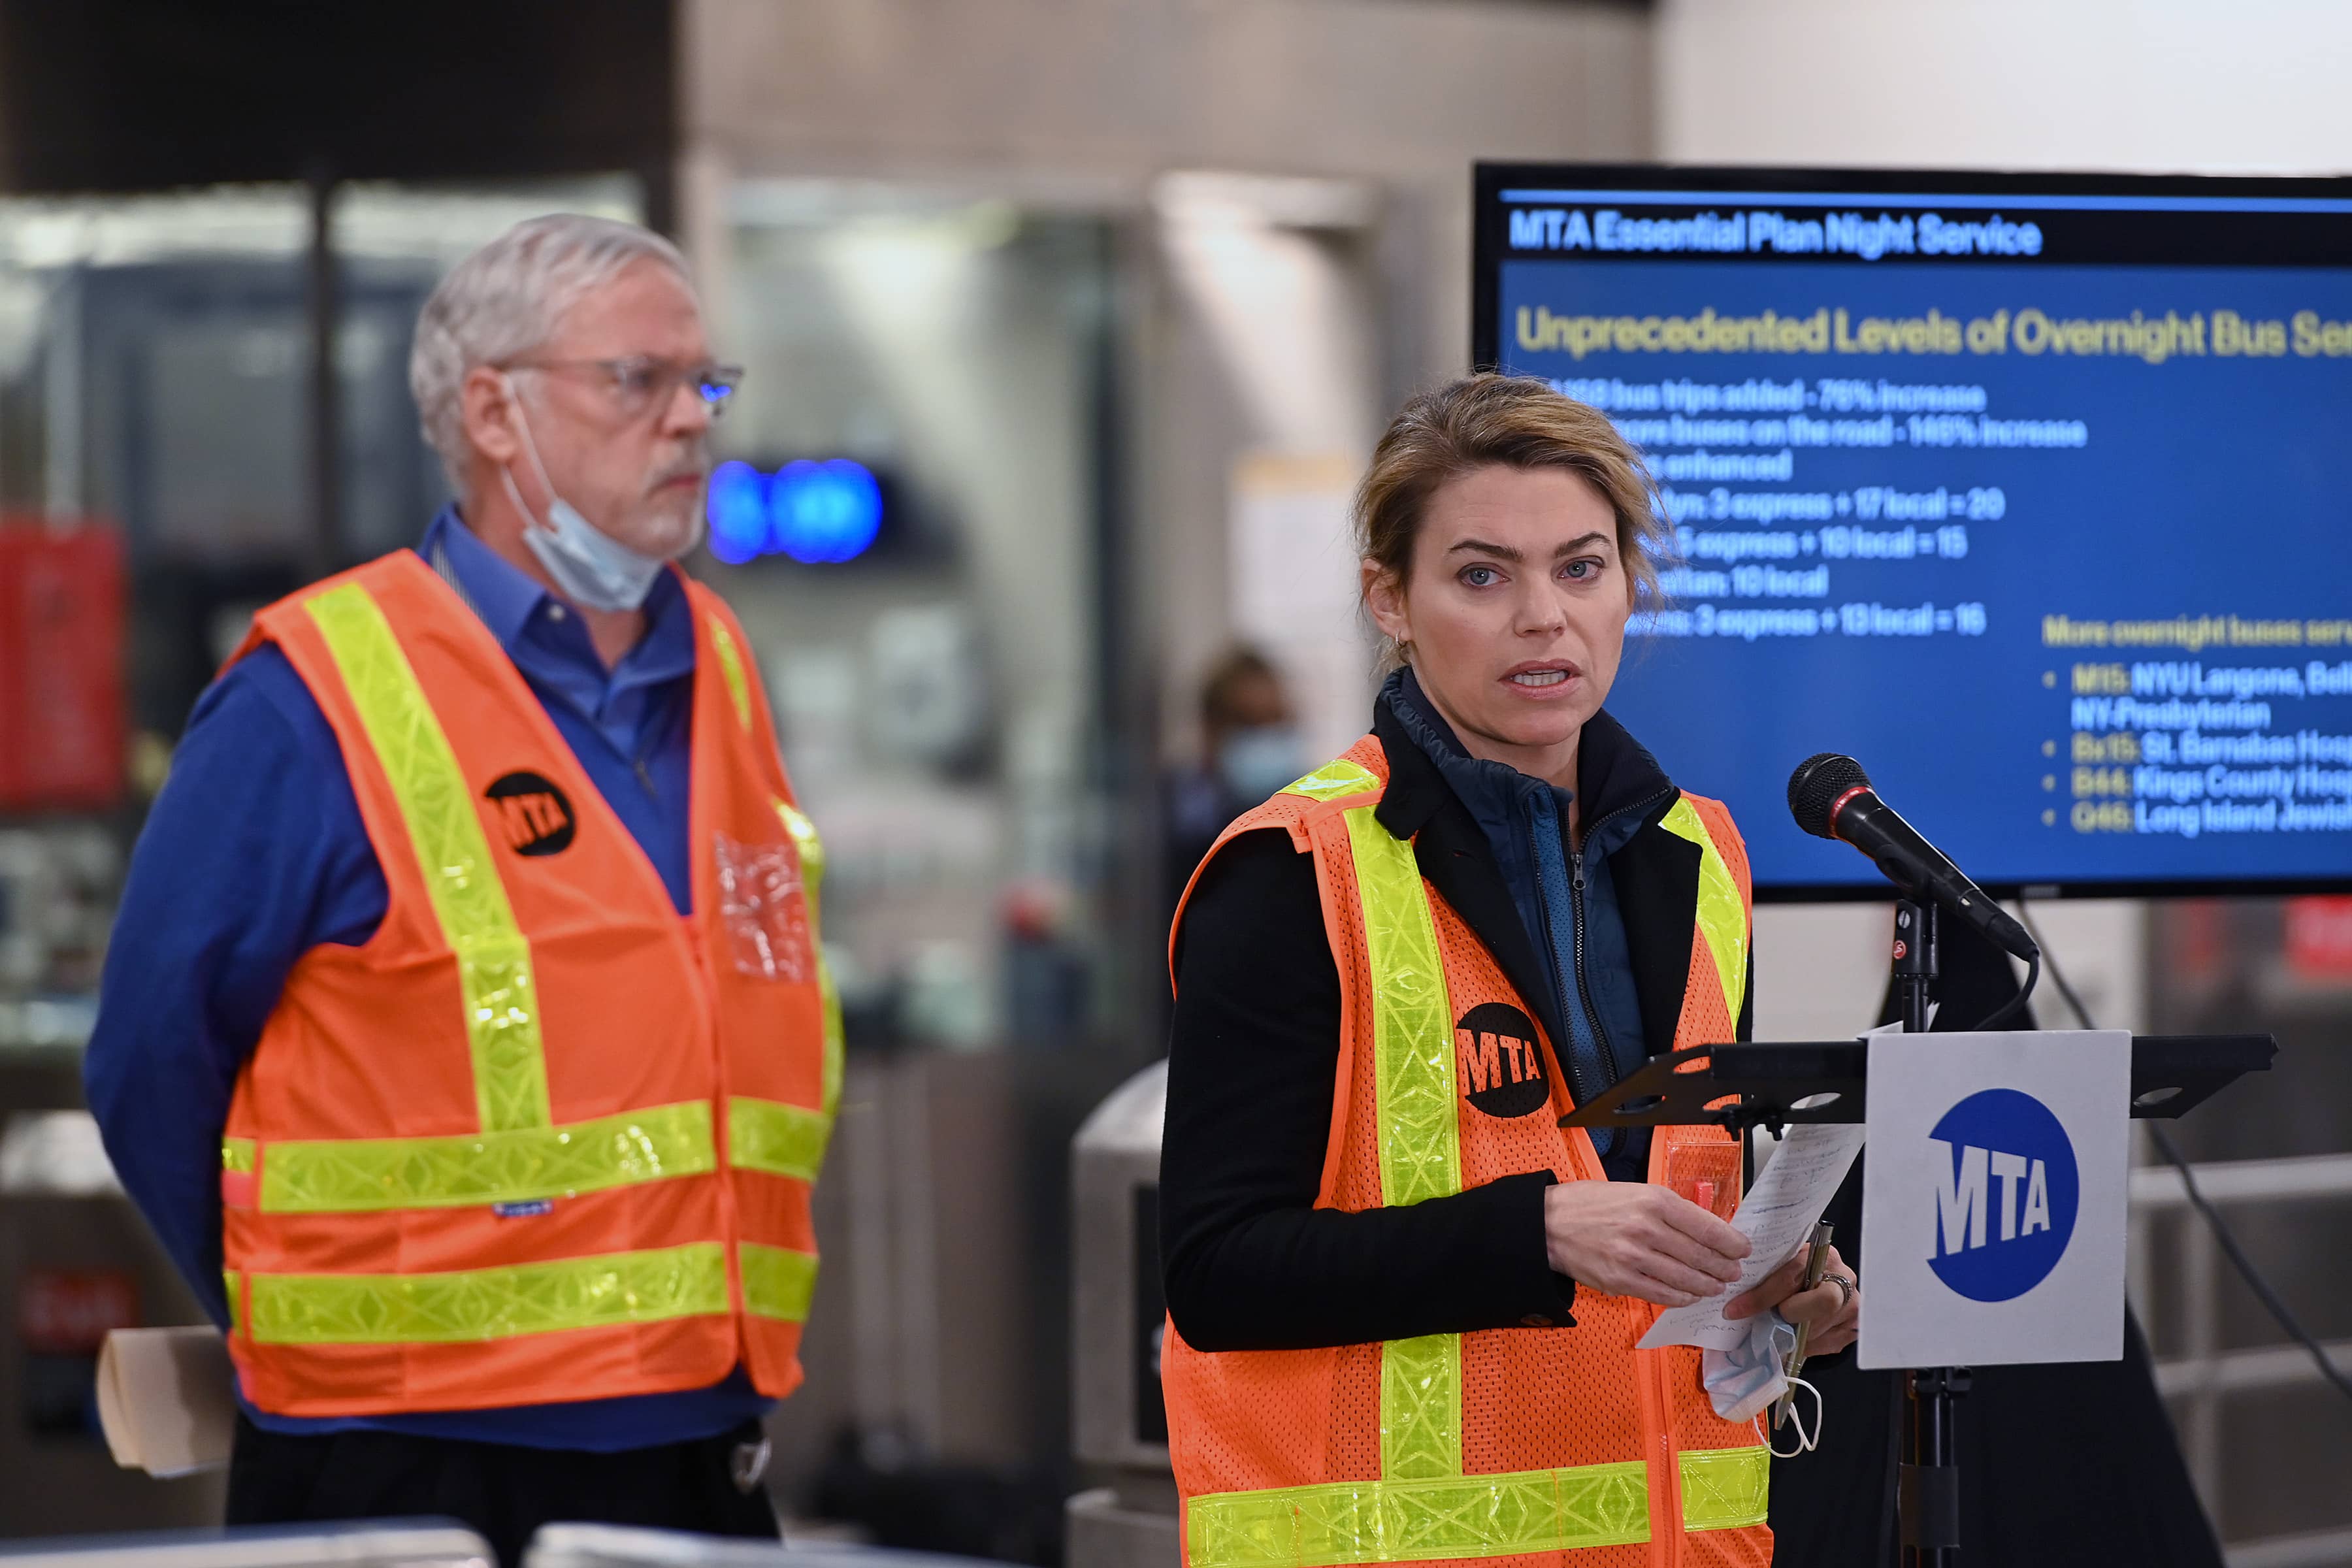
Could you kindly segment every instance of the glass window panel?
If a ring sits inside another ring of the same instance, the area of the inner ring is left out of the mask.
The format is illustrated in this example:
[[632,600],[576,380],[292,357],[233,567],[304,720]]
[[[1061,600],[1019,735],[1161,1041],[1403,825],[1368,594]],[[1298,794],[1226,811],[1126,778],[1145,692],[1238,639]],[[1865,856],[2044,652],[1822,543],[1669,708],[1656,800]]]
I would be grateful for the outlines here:
[[855,1039],[1053,1049],[1082,1034],[1097,953],[1088,918],[1099,880],[1087,843],[1099,628],[1095,593],[1098,441],[1112,259],[1107,220],[881,186],[776,180],[740,184],[730,196],[718,348],[751,372],[719,437],[721,454],[773,475],[793,461],[851,458],[880,477],[887,517],[871,552],[844,564],[800,564],[783,552],[709,572],[740,610],[763,658],[794,774],[827,840],[826,938],[844,955]]
[[125,527],[134,547],[245,549],[299,540],[299,390],[303,362],[302,268],[308,236],[307,199],[299,186],[274,185],[132,197],[0,199],[0,503],[62,518],[94,515]]

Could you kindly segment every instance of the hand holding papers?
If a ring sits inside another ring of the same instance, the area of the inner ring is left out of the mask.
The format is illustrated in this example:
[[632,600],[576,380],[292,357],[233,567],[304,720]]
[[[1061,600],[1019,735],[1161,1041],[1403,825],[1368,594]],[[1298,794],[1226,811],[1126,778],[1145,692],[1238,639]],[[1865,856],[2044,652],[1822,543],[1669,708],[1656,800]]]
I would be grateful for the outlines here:
[[1741,1203],[1731,1223],[1751,1241],[1752,1250],[1740,1265],[1740,1277],[1706,1300],[1664,1311],[1639,1342],[1642,1349],[1682,1343],[1731,1352],[1748,1341],[1757,1319],[1726,1319],[1723,1308],[1763,1280],[1791,1258],[1807,1238],[1863,1146],[1865,1129],[1856,1124],[1802,1124],[1792,1129]]

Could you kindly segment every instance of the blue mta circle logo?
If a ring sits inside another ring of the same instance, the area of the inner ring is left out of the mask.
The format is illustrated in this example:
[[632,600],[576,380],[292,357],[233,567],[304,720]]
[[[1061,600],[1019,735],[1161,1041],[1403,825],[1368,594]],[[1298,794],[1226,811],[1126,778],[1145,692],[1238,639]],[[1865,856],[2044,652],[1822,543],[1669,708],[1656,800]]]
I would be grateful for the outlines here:
[[1944,1115],[1929,1134],[1937,1175],[1934,1247],[1929,1264],[1941,1281],[1962,1296],[1985,1303],[2012,1300],[2035,1288],[2052,1272],[2066,1249],[2075,1224],[2080,1189],[2075,1157],[2062,1123],[2042,1102],[2017,1089],[1995,1089],[1967,1096]]

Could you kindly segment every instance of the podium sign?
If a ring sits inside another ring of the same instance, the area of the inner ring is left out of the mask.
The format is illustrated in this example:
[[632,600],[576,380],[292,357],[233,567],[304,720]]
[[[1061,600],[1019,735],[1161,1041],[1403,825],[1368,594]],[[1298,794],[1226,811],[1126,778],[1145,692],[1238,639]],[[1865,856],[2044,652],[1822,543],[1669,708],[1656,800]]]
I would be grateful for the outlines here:
[[2112,1360],[2122,1356],[2132,1036],[2123,1030],[1927,1034],[1881,1032],[1869,1036],[1866,1163],[1863,1208],[1864,1278],[1857,1352],[1863,1369]]

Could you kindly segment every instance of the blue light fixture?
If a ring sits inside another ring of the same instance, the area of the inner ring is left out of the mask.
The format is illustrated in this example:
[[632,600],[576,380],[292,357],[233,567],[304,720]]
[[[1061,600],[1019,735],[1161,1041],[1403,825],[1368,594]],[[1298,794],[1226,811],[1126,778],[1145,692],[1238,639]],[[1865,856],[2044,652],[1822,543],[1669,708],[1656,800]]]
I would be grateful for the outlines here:
[[770,481],[769,506],[773,548],[803,563],[840,563],[854,559],[872,545],[879,531],[883,505],[877,481],[869,470],[846,458],[818,461],[801,460],[788,464]]
[[708,507],[711,551],[721,561],[739,565],[762,555],[781,553],[806,564],[836,563],[857,558],[874,544],[882,523],[883,501],[878,482],[871,470],[848,458],[792,461],[772,475],[734,460],[719,464],[709,479]]
[[740,461],[725,461],[715,468],[709,481],[707,506],[711,552],[729,564],[742,564],[767,552],[769,546],[768,478],[751,465]]

